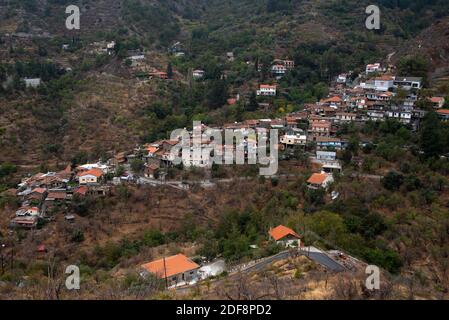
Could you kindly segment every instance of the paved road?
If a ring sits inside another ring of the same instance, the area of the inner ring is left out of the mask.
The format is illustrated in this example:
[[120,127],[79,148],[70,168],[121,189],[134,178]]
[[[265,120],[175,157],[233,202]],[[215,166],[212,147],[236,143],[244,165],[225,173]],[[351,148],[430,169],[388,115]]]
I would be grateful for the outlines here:
[[304,252],[303,254],[311,259],[316,262],[320,264],[330,270],[334,272],[341,272],[345,271],[345,268],[340,264],[328,256],[324,253],[320,252]]
[[272,264],[272,263],[277,261],[286,259],[290,256],[290,252],[289,251],[285,251],[278,254],[264,259],[259,262],[257,262],[253,265],[242,270],[244,272],[251,272],[260,271],[267,267],[267,266]]
[[[300,254],[308,257],[315,262],[323,266],[329,270],[333,272],[342,272],[346,270],[343,266],[331,258],[323,252],[319,250],[315,249],[310,251],[301,251]],[[275,255],[264,259],[246,267],[243,267],[242,272],[248,272],[260,271],[268,266],[277,261],[286,259],[290,257],[290,251],[285,251]]]

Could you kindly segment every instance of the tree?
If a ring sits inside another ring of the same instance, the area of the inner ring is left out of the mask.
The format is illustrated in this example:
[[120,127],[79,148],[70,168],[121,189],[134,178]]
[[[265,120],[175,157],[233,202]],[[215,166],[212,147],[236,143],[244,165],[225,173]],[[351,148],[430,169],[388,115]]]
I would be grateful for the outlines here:
[[228,95],[227,90],[227,85],[225,80],[221,79],[217,79],[213,81],[212,81],[211,85],[210,85],[207,97],[207,100],[211,109],[216,109],[221,107],[226,104],[227,99]]
[[246,110],[250,112],[258,111],[259,105],[257,101],[257,97],[255,92],[253,91],[250,97],[249,102],[246,107]]
[[393,191],[397,191],[402,185],[404,181],[404,176],[394,171],[390,171],[382,180],[382,183],[384,187],[388,190]]
[[143,171],[144,167],[144,161],[140,159],[134,159],[131,163],[131,169],[132,169],[134,173],[139,173]]
[[409,57],[401,59],[398,66],[398,74],[401,76],[408,76],[412,75],[420,77],[426,78],[429,70],[429,67],[427,62],[424,57],[420,56],[415,56],[417,57]]
[[443,153],[444,149],[444,142],[441,123],[438,116],[435,112],[430,112],[425,116],[423,123],[420,133],[420,146],[426,158],[434,158],[438,156]]
[[167,67],[167,77],[170,79],[172,79],[174,74],[173,72],[173,68],[171,62],[170,62]]

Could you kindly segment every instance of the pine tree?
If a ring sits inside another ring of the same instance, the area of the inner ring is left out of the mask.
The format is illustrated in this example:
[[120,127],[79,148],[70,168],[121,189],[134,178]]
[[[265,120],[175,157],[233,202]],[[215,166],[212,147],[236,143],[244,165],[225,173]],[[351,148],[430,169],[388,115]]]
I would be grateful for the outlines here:
[[254,111],[258,110],[259,106],[258,102],[257,101],[257,97],[255,92],[252,92],[251,96],[250,97],[249,102],[246,108],[246,110],[250,112],[254,112]]
[[167,67],[167,77],[170,79],[174,78],[173,77],[173,68],[171,63],[169,63]]
[[443,151],[444,146],[443,141],[442,128],[441,123],[438,116],[435,112],[431,112],[426,115],[420,133],[420,145],[424,153],[427,158],[431,158],[439,156]]

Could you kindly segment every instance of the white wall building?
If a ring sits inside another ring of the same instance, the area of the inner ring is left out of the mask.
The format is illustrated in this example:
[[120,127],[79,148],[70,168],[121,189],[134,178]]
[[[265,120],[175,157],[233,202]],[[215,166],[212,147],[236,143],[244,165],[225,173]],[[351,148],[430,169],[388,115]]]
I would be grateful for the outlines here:
[[256,94],[259,96],[276,96],[277,92],[277,86],[275,85],[260,85],[260,87]]

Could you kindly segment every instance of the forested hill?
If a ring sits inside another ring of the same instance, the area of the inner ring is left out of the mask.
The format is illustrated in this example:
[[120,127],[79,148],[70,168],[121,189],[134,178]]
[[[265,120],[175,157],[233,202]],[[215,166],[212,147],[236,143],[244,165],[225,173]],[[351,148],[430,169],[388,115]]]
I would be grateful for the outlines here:
[[[242,116],[239,110],[228,109],[219,114],[215,112],[226,104],[227,99],[239,92],[246,93],[253,91],[260,79],[252,64],[267,65],[275,58],[295,60],[296,68],[279,83],[288,95],[288,103],[298,108],[325,95],[330,80],[339,73],[351,70],[356,74],[365,64],[384,60],[389,53],[396,52],[395,60],[412,55],[427,58],[418,60],[419,74],[437,70],[443,77],[447,73],[441,66],[447,65],[447,29],[449,2],[445,0],[421,1],[378,1],[381,11],[381,30],[369,30],[365,28],[366,8],[372,1],[342,0],[82,0],[0,0],[0,96],[0,125],[4,150],[0,156],[1,160],[28,164],[55,159],[66,161],[78,150],[85,149],[95,157],[106,150],[120,151],[122,147],[165,137],[171,129],[188,126],[192,118],[222,122],[236,121]],[[164,72],[169,64],[175,71],[177,81],[166,83],[153,83],[143,90],[135,74],[125,63],[132,50],[145,52],[148,65]],[[65,8],[70,4],[79,5],[81,12],[81,31],[70,31],[65,28]],[[93,43],[111,41],[117,42],[115,55],[108,56],[91,54]],[[207,71],[205,81],[191,88],[186,85],[189,71],[197,68]],[[44,84],[38,91],[20,89],[20,79],[26,77],[41,77]],[[169,54],[170,47],[179,40],[186,54],[182,60]],[[226,53],[232,51],[236,59],[228,64]],[[217,76],[226,73],[227,83],[218,80]],[[70,50],[61,50],[64,44],[70,44]],[[65,76],[67,68],[75,71]]]

